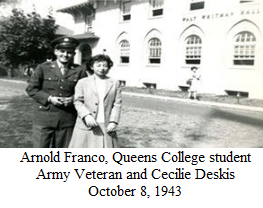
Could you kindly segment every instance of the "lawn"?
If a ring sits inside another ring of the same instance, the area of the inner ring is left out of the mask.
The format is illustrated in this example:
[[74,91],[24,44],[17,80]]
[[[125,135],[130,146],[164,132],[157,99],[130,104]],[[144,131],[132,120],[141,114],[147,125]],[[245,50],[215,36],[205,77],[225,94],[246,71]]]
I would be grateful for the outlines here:
[[[203,117],[184,115],[186,116],[179,116],[175,114],[170,114],[163,112],[126,106],[123,106],[120,125],[118,131],[119,143],[121,148],[168,148],[211,147],[263,147],[262,140],[263,130],[260,126],[256,127],[245,123],[237,123],[230,120],[225,120],[221,117],[216,118],[212,116]],[[32,113],[32,103],[35,102],[24,94],[19,96],[2,98],[0,102],[0,147],[12,147],[21,148],[32,147],[31,131],[32,123],[31,117]],[[222,112],[213,112],[221,114]]]
[[1,130],[0,139],[0,147],[32,147],[31,132],[32,125],[32,121],[31,117],[32,113],[31,108],[32,100],[24,95],[18,96],[10,98],[9,97],[5,98],[1,98],[0,105],[0,132]]
[[[120,147],[138,148],[149,147],[169,147],[173,148],[190,147],[263,147],[262,138],[263,138],[262,119],[256,120],[252,118],[243,117],[236,117],[243,122],[229,120],[227,113],[224,117],[224,112],[216,111],[215,110],[205,117],[190,115],[179,116],[174,113],[168,113],[160,111],[155,111],[145,108],[133,107],[124,105],[122,109],[121,121],[119,126],[118,133]],[[26,83],[1,81],[0,92],[0,147],[12,147],[21,148],[32,147],[31,131],[32,127],[32,105],[34,101],[26,95],[24,91]],[[131,88],[125,87],[123,92],[132,92],[149,94],[182,98],[187,100],[187,92],[156,90],[151,90],[140,88]],[[201,100],[207,99],[210,101],[223,102],[236,104],[237,99],[227,96],[210,96],[201,94]],[[262,100],[258,100],[243,98],[240,102],[246,102],[251,106],[262,106]]]
[[[250,106],[259,107],[263,107],[263,100],[261,99],[254,99],[243,97],[232,96],[226,95],[219,95],[203,93],[199,93],[199,96],[200,100],[205,101],[215,102],[231,104],[243,105]],[[125,87],[123,91],[126,92],[138,93],[145,94],[149,94],[161,96],[175,97],[176,98],[188,99],[188,92],[186,91],[167,90],[157,89],[159,90],[153,89],[142,88],[130,87]]]
[[[163,147],[176,146],[173,143],[173,136],[170,130],[171,126],[167,122],[167,115],[162,113],[155,113],[151,111],[144,110],[123,106],[123,112],[122,123],[119,128],[118,134],[119,134],[120,147]],[[33,100],[24,95],[8,98],[3,98],[0,103],[0,129],[1,133],[0,138],[0,147],[12,147],[23,148],[32,147],[31,131],[32,125],[32,107]],[[155,115],[156,120],[148,119]]]

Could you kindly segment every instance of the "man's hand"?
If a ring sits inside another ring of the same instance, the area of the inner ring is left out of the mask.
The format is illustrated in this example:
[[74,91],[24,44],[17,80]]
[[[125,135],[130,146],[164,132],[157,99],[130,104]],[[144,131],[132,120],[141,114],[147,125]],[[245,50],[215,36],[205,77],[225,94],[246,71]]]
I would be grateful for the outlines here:
[[62,99],[63,104],[65,107],[70,106],[73,104],[73,96],[69,97],[67,97]]
[[62,98],[60,97],[52,96],[50,99],[50,101],[53,105],[58,106],[59,106],[63,105]]

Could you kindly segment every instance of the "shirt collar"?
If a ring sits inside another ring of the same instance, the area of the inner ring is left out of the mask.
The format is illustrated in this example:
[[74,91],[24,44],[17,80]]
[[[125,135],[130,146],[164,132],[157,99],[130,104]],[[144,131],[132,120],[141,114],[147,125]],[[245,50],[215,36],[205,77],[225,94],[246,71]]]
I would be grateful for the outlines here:
[[62,68],[63,65],[65,67],[63,68],[68,68],[68,64],[64,65],[60,62],[57,60],[57,63],[60,69]]

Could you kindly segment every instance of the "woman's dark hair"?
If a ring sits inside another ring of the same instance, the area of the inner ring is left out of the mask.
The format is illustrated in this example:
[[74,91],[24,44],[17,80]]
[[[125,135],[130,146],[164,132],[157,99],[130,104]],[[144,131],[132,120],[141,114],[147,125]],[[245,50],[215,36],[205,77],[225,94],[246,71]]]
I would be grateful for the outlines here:
[[87,69],[88,68],[92,67],[95,62],[97,62],[106,61],[109,69],[113,66],[113,62],[110,58],[109,56],[103,54],[99,54],[94,56],[88,61],[87,65]]
[[195,66],[193,66],[192,68],[191,66],[191,71],[195,70],[194,69],[198,70],[199,69]]

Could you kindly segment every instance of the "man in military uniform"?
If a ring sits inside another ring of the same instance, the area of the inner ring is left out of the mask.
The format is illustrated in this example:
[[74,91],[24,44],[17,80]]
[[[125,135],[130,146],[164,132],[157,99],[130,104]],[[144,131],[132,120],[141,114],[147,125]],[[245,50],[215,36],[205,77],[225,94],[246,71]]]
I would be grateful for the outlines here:
[[67,148],[70,141],[77,114],[73,104],[74,89],[77,82],[80,79],[87,76],[86,71],[81,67],[79,65],[73,64],[73,59],[75,54],[75,50],[79,43],[75,38],[69,37],[60,37],[51,42],[51,46],[54,48],[54,52],[56,57],[56,61],[46,62],[38,65],[34,73],[29,82],[29,84],[26,90],[29,96],[33,98],[36,102],[35,111],[33,117],[33,146],[37,148],[51,147],[62,148]]

